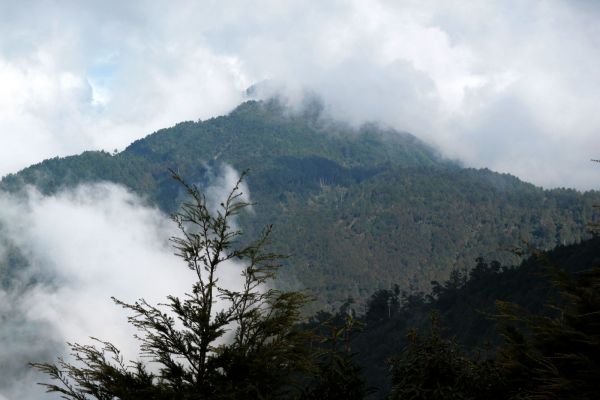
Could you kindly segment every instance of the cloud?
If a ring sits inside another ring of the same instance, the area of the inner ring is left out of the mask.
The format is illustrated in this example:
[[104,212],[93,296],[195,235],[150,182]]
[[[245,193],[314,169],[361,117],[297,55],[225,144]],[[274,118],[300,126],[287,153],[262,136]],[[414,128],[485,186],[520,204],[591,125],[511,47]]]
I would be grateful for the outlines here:
[[241,101],[243,90],[251,83],[244,81],[235,58],[213,52],[198,36],[189,31],[190,39],[183,40],[184,31],[177,37],[167,36],[165,31],[176,28],[177,17],[140,3],[131,5],[101,4],[85,6],[76,2],[61,8],[43,1],[18,4],[3,2],[0,32],[0,175],[12,172],[45,158],[76,153],[89,149],[121,149],[136,139],[159,129],[183,120],[205,118],[228,111]]
[[40,1],[12,3],[4,1],[0,36],[0,174],[14,171],[42,158],[79,152],[85,149],[121,149],[132,140],[181,120],[205,118],[226,112],[243,100],[242,91],[249,85],[267,79],[278,81],[293,104],[307,90],[321,96],[328,112],[335,117],[357,124],[371,119],[414,134],[436,146],[447,156],[463,160],[466,165],[495,168],[547,186],[595,187],[596,167],[587,160],[597,156],[595,149],[600,148],[600,117],[596,111],[600,95],[598,6],[582,1],[483,2],[475,4],[458,1],[336,1],[316,2],[263,0],[258,2],[192,2],[105,1],[100,4],[64,3],[60,6]]
[[[177,234],[174,223],[160,211],[124,188],[110,183],[100,183],[81,186],[47,197],[32,189],[20,194],[0,194],[0,228],[3,238],[10,238],[2,243],[3,265],[10,258],[13,264],[22,266],[17,270],[3,271],[3,279],[13,280],[0,286],[0,363],[3,373],[0,379],[0,398],[17,399],[47,398],[34,383],[47,379],[26,367],[28,362],[52,361],[65,352],[64,342],[91,343],[90,336],[110,341],[123,351],[124,359],[137,359],[139,343],[133,338],[134,328],[127,323],[127,312],[112,303],[111,296],[130,303],[144,297],[151,304],[163,303],[168,294],[181,296],[191,288],[196,275],[174,254],[168,238]],[[221,202],[231,188],[228,184],[240,175],[230,167],[224,166],[222,175],[215,172],[207,181],[207,192],[214,201]],[[239,288],[242,282],[240,265],[230,262],[221,266],[218,283],[230,289]],[[22,263],[14,262],[20,256]]]
[[[596,40],[598,11],[581,8],[578,3],[552,2],[486,2],[476,6],[462,2],[402,2],[400,6],[390,2],[356,2],[330,16],[322,29],[293,29],[305,33],[291,45],[278,47],[280,57],[259,57],[260,70],[267,70],[282,81],[310,87],[323,97],[328,110],[336,117],[358,123],[368,120],[376,120],[401,130],[407,130],[438,147],[447,156],[459,159],[471,166],[488,167],[548,186],[595,187],[597,170],[589,161],[600,144],[600,122],[592,107],[599,99],[600,76],[593,68],[600,55]],[[246,56],[273,41],[266,33],[260,39],[266,43],[255,44]],[[300,15],[292,24],[309,25]],[[293,40],[279,34],[276,39],[289,44]]]
[[249,189],[245,181],[239,182],[240,178],[240,173],[228,164],[221,163],[216,165],[205,164],[206,169],[205,178],[207,182],[202,191],[205,196],[207,207],[213,216],[222,208],[221,204],[225,201],[233,188],[238,186],[240,195],[236,200],[249,204],[246,210],[251,212],[252,208]]

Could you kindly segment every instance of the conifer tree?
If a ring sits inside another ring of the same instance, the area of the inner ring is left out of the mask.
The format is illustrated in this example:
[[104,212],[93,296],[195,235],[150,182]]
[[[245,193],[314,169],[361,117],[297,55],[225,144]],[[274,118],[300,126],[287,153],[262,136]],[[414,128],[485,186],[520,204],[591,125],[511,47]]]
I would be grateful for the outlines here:
[[351,349],[350,342],[351,336],[360,324],[356,319],[353,310],[348,309],[352,301],[350,298],[340,309],[338,313],[334,315],[324,313],[320,315],[326,319],[318,323],[319,329],[329,331],[322,335],[319,345],[314,354],[316,371],[304,386],[299,400],[335,400],[339,399],[352,400],[361,400],[376,392],[374,388],[368,386],[366,381],[362,375],[362,368],[353,360],[354,354]]
[[[280,256],[265,250],[271,230],[268,226],[258,240],[247,245],[240,245],[240,231],[232,228],[232,219],[250,204],[243,200],[240,185],[243,175],[214,216],[210,213],[204,195],[195,187],[174,174],[174,178],[182,184],[190,199],[172,216],[179,229],[179,236],[172,238],[176,253],[196,276],[191,290],[182,297],[168,296],[166,304],[153,305],[142,299],[132,304],[112,299],[130,313],[129,322],[137,328],[142,360],[125,362],[119,350],[111,343],[96,339],[96,345],[69,344],[73,360],[59,359],[56,364],[38,363],[33,366],[49,375],[53,383],[43,383],[48,392],[57,392],[67,399],[79,400],[94,399],[269,399],[287,397],[294,388],[294,379],[310,369],[309,334],[296,328],[306,296],[298,292],[283,292],[267,287],[279,267]],[[243,286],[238,289],[224,288],[219,281],[219,273],[233,262],[242,265]],[[234,332],[230,341],[223,338],[227,331]],[[226,306],[217,309],[216,300]]]
[[511,386],[522,399],[598,399],[598,380],[600,376],[600,266],[595,266],[573,278],[563,271],[555,267],[551,271],[554,282],[560,291],[562,301],[552,306],[554,312],[551,316],[530,315],[521,308],[511,303],[498,302],[502,330],[508,344],[501,352],[500,363],[505,370]]
[[502,371],[492,360],[472,358],[462,350],[455,341],[442,338],[437,321],[437,314],[432,314],[431,329],[428,335],[422,337],[414,330],[408,333],[409,344],[399,357],[391,359],[390,364],[392,389],[388,399],[393,400],[411,399],[416,400],[455,399],[459,400],[496,399],[506,399],[507,389],[503,378]]

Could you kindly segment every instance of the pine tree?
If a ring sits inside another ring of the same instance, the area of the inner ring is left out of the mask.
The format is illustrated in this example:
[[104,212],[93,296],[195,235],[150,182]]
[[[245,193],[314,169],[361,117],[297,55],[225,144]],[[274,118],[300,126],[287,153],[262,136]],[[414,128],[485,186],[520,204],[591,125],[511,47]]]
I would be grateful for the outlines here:
[[392,378],[392,389],[388,398],[392,400],[409,399],[416,400],[455,399],[459,400],[496,399],[506,399],[506,387],[503,379],[502,370],[492,360],[480,359],[474,359],[463,352],[455,341],[442,338],[437,322],[437,316],[433,313],[431,325],[431,330],[427,336],[423,337],[413,330],[408,335],[409,343],[402,355],[390,361],[390,366]]
[[354,360],[354,354],[351,349],[350,344],[351,336],[360,324],[355,317],[354,310],[348,309],[353,300],[349,299],[340,309],[336,315],[321,312],[320,316],[326,318],[317,323],[319,330],[327,332],[319,336],[321,340],[315,351],[316,370],[305,384],[299,400],[335,400],[339,399],[352,400],[361,400],[374,393],[375,389],[368,386],[366,381],[362,375],[362,369]]
[[501,352],[500,363],[506,371],[510,384],[521,399],[598,399],[598,380],[600,376],[600,266],[596,266],[580,274],[575,279],[556,267],[550,270],[553,281],[560,291],[562,301],[552,306],[553,316],[530,315],[521,308],[511,303],[498,302],[501,325],[507,344]]
[[[182,184],[190,198],[173,217],[181,235],[172,239],[177,254],[197,278],[184,297],[168,296],[166,304],[152,305],[142,299],[132,304],[112,299],[130,313],[129,322],[137,328],[142,357],[159,368],[150,368],[148,362],[140,361],[125,362],[119,350],[110,343],[96,339],[96,345],[69,344],[74,362],[60,358],[56,364],[31,364],[48,375],[54,382],[44,384],[48,392],[57,392],[67,399],[79,400],[94,399],[271,399],[286,396],[294,389],[294,380],[312,367],[312,360],[308,345],[310,334],[297,328],[301,308],[308,299],[300,292],[283,292],[267,287],[267,283],[275,276],[281,256],[265,251],[272,227],[267,227],[258,240],[247,245],[241,245],[240,231],[232,228],[232,219],[250,204],[243,200],[240,188],[242,176],[214,216],[210,213],[204,195],[174,173],[174,178]],[[243,287],[233,290],[220,286],[218,274],[233,261],[242,265]],[[233,331],[233,337],[226,342],[223,337],[227,331]],[[216,300],[227,306],[216,310]]]

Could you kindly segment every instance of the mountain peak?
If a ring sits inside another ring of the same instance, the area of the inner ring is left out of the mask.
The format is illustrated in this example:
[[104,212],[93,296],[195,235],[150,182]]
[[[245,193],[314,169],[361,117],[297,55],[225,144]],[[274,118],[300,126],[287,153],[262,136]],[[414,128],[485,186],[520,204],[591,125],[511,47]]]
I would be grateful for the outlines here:
[[275,224],[275,251],[295,255],[281,281],[282,285],[301,285],[311,290],[324,302],[333,302],[351,296],[360,299],[383,282],[396,282],[407,289],[410,285],[426,288],[432,279],[444,279],[451,269],[470,266],[472,260],[482,255],[513,263],[513,256],[501,249],[518,246],[523,239],[542,248],[579,240],[585,236],[593,204],[600,203],[600,195],[560,191],[546,191],[512,177],[487,170],[466,169],[441,158],[435,151],[412,135],[369,123],[357,128],[326,118],[317,102],[302,112],[291,109],[278,99],[245,101],[229,114],[204,121],[179,123],[138,140],[118,154],[87,152],[77,156],[48,160],[2,179],[0,189],[15,191],[27,184],[33,184],[44,193],[51,194],[82,183],[108,181],[124,185],[168,212],[175,210],[181,197],[167,170],[176,169],[188,180],[202,185],[211,169],[220,165],[228,165],[238,171],[250,169],[248,184],[253,200],[260,204],[255,215],[241,218],[240,223],[251,235],[267,224]]

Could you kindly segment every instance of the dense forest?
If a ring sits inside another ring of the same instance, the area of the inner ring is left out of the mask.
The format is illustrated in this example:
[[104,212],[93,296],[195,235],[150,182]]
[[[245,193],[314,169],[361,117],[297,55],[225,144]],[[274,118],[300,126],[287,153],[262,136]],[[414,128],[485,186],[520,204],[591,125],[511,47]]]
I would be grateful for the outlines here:
[[[181,201],[180,190],[170,177],[168,170],[173,169],[202,188],[228,164],[240,171],[251,170],[247,180],[252,200],[258,204],[255,215],[240,217],[240,225],[249,236],[256,236],[264,225],[274,224],[276,252],[293,255],[282,269],[278,285],[285,289],[308,289],[318,300],[319,307],[327,304],[336,309],[349,296],[362,303],[376,290],[389,288],[389,282],[396,282],[402,290],[429,290],[431,280],[444,281],[452,271],[470,268],[477,257],[485,257],[509,265],[520,260],[509,250],[525,241],[541,249],[577,242],[586,237],[586,224],[594,220],[593,205],[600,203],[598,192],[581,193],[570,189],[543,190],[509,175],[496,173],[485,169],[464,168],[457,163],[443,159],[432,149],[409,134],[394,131],[371,124],[355,128],[324,118],[318,104],[312,104],[300,113],[293,113],[274,100],[265,102],[247,101],[228,115],[200,122],[184,122],[135,142],[121,152],[88,152],[75,156],[48,160],[3,178],[0,188],[16,193],[29,183],[44,193],[52,193],[82,183],[108,181],[123,184],[167,213],[175,212]],[[20,262],[17,248],[11,254],[12,264]]]
[[[370,384],[381,389],[380,396],[384,395],[390,388],[389,362],[393,355],[399,356],[410,344],[412,331],[426,336],[431,333],[433,316],[437,327],[436,335],[451,344],[467,358],[478,359],[494,359],[505,345],[506,332],[502,330],[502,304],[512,304],[521,306],[519,318],[528,313],[539,318],[565,318],[564,314],[560,307],[574,300],[573,293],[561,297],[560,291],[565,289],[565,281],[583,276],[580,286],[591,285],[591,291],[585,300],[593,303],[589,305],[597,308],[600,288],[595,280],[588,282],[585,274],[600,267],[600,238],[596,237],[578,244],[560,246],[549,252],[536,251],[518,266],[505,266],[496,261],[487,262],[481,258],[475,261],[471,269],[453,270],[449,279],[442,283],[432,282],[432,292],[401,292],[397,286],[379,290],[372,294],[364,309],[353,309],[351,303],[346,304],[338,313],[319,313],[312,321],[340,320],[349,312],[356,312],[358,324],[363,327],[354,333],[350,340],[357,362],[365,368],[364,372]],[[593,314],[597,325],[597,314],[600,310],[596,309]],[[599,335],[597,330],[588,333]]]
[[[282,257],[266,249],[272,231],[269,225],[254,242],[236,241],[241,232],[232,228],[231,219],[251,204],[242,199],[238,183],[216,213],[210,213],[203,192],[174,175],[189,193],[180,210],[172,215],[181,233],[172,239],[177,254],[198,277],[185,297],[169,296],[166,303],[154,305],[142,299],[132,304],[112,299],[131,314],[128,322],[137,328],[142,358],[128,363],[111,343],[96,339],[97,345],[70,344],[74,360],[31,364],[53,380],[44,384],[49,391],[62,394],[66,399],[340,399],[386,398],[391,399],[595,399],[597,378],[600,371],[600,324],[600,237],[577,244],[561,246],[547,253],[532,249],[533,255],[516,268],[478,258],[472,269],[453,270],[445,283],[433,282],[431,293],[401,291],[398,285],[372,293],[363,311],[354,309],[351,298],[335,313],[322,311],[305,321],[301,309],[310,301],[304,293],[261,288],[275,277]],[[241,288],[229,289],[220,285],[217,273],[230,259],[243,263]],[[226,303],[215,310],[217,298]]]

